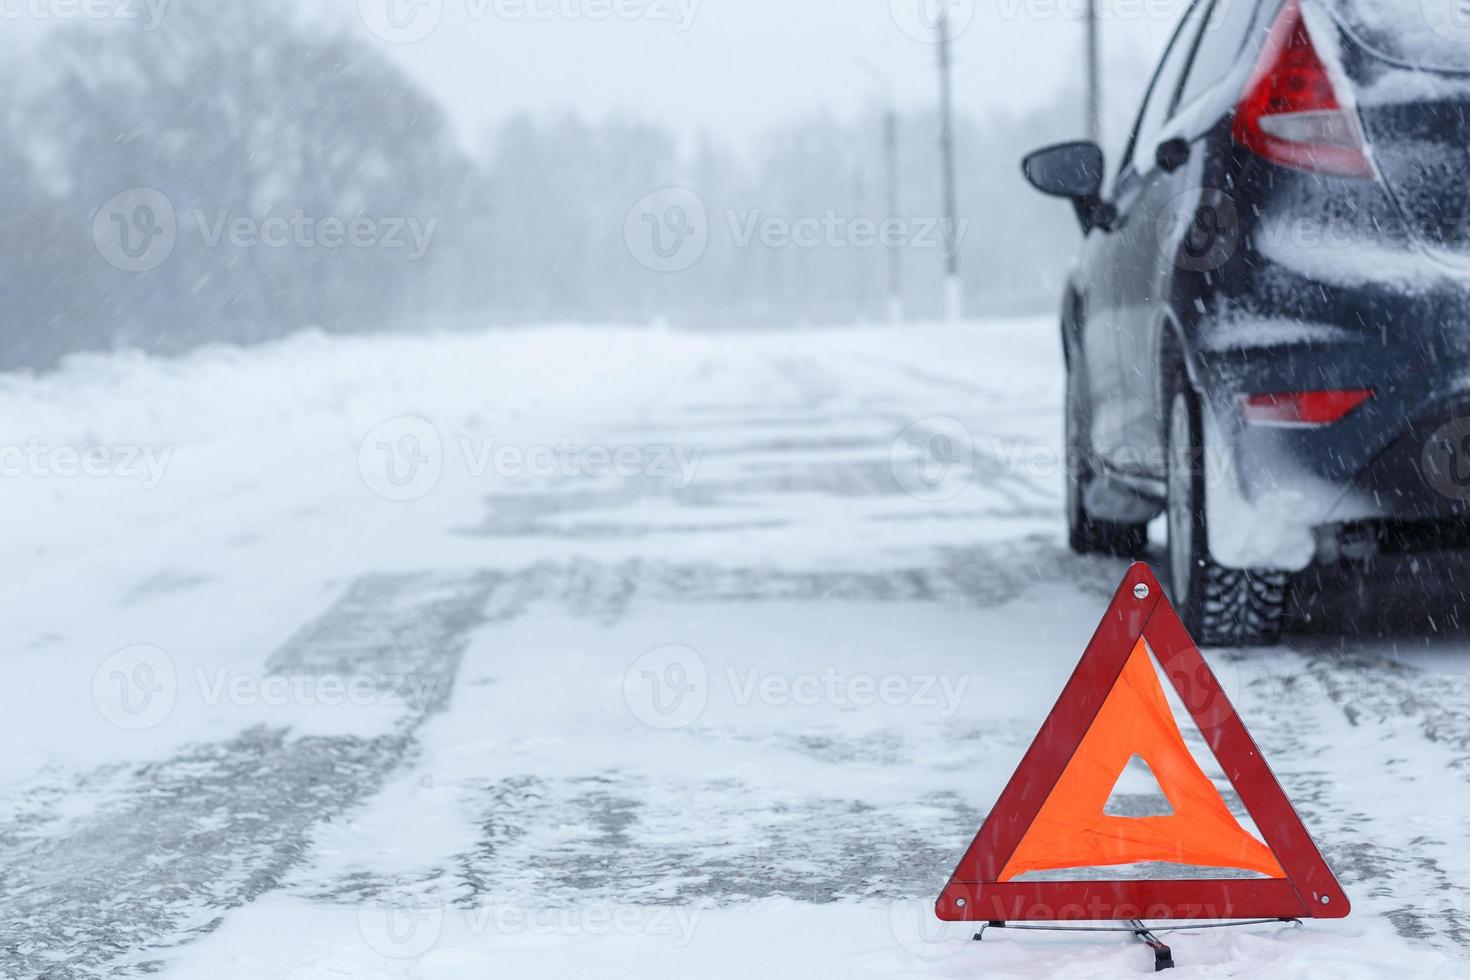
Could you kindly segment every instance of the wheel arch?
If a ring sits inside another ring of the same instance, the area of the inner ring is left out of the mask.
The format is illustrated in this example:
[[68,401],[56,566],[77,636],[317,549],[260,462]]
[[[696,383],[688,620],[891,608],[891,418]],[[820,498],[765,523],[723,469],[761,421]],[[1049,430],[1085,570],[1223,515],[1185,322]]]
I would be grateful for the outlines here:
[[1157,364],[1156,389],[1153,396],[1156,416],[1159,420],[1160,446],[1167,443],[1168,417],[1177,381],[1182,378],[1197,401],[1202,404],[1203,394],[1199,370],[1186,339],[1184,328],[1172,310],[1162,312],[1156,335],[1155,363]]
[[1069,283],[1064,294],[1060,324],[1062,351],[1065,367],[1071,370],[1074,351],[1081,351],[1082,333],[1085,314],[1082,297],[1075,285]]

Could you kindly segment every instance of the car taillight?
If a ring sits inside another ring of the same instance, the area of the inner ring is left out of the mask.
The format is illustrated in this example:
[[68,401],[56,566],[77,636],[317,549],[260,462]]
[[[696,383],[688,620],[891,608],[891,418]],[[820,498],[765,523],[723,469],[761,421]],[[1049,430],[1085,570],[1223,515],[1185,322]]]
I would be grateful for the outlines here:
[[1328,425],[1337,422],[1373,397],[1372,390],[1357,389],[1263,394],[1242,396],[1240,400],[1242,414],[1249,424],[1308,427]]
[[1361,124],[1355,112],[1342,106],[1325,63],[1314,45],[1301,11],[1300,0],[1287,0],[1272,27],[1264,49],[1248,83],[1233,124],[1234,140],[1274,163],[1311,173],[1366,178],[1375,176],[1367,155]]

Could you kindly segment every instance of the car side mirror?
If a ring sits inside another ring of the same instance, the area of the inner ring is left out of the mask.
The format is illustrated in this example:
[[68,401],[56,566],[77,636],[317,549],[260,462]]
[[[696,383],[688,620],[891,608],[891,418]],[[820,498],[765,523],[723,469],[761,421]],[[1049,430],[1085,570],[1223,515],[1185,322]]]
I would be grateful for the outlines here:
[[1066,198],[1072,201],[1085,232],[1099,227],[1108,228],[1116,218],[1116,209],[1101,199],[1100,193],[1104,176],[1104,156],[1100,147],[1089,141],[1077,141],[1047,147],[1032,153],[1023,160],[1023,171],[1028,182],[1043,194]]

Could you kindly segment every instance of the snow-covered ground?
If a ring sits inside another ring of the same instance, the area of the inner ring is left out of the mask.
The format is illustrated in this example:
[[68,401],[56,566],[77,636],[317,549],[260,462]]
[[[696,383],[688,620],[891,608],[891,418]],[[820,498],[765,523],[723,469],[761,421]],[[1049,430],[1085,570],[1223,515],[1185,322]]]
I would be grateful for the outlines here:
[[[708,334],[574,327],[417,337],[301,338],[254,350],[208,350],[175,362],[123,355],[78,359],[54,376],[0,379],[0,533],[13,570],[0,611],[5,669],[0,710],[0,974],[9,977],[698,977],[1113,977],[1147,973],[1150,956],[1127,939],[1004,933],[980,945],[932,920],[931,903],[1070,673],[1125,565],[1070,556],[1062,539],[1058,446],[1061,380],[1054,324],[1041,318],[940,326]],[[1437,625],[1396,640],[1298,636],[1289,649],[1208,655],[1356,904],[1348,921],[1171,935],[1183,976],[1463,976],[1470,968],[1469,685],[1463,632],[1444,634]]]

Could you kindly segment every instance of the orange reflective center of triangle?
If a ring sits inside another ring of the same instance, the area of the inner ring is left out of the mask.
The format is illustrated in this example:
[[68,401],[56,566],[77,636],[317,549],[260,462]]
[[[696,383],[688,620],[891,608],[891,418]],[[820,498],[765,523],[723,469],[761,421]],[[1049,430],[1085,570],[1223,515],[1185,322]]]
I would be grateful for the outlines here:
[[[1242,827],[1189,751],[1168,704],[1146,645],[1141,638],[1082,742],[998,879],[1005,883],[1027,872],[1157,862],[1255,871],[1274,879],[1286,876],[1271,850]],[[1169,816],[1117,817],[1103,812],[1122,773],[1134,755],[1141,757],[1153,772],[1173,811]]]

